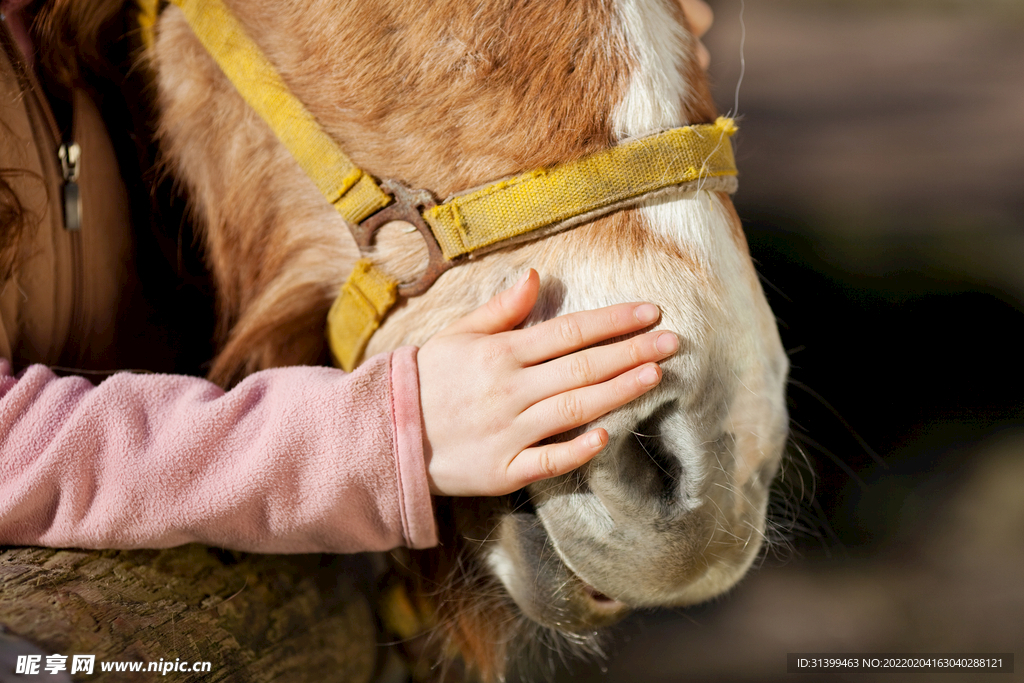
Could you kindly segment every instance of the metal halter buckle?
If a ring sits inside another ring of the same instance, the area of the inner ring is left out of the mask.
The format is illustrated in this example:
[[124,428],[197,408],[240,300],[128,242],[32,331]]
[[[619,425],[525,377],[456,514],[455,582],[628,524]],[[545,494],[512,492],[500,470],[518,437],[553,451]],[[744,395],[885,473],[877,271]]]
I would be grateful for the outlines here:
[[422,212],[436,206],[436,202],[431,194],[425,190],[413,190],[394,180],[385,180],[380,183],[381,189],[392,197],[392,203],[364,220],[352,229],[353,235],[361,251],[365,251],[372,246],[377,231],[388,222],[399,220],[410,223],[418,230],[425,241],[428,253],[428,264],[425,270],[416,281],[399,285],[398,292],[402,296],[411,297],[423,294],[437,279],[443,273],[458,263],[461,259],[447,260],[429,226],[422,217]]

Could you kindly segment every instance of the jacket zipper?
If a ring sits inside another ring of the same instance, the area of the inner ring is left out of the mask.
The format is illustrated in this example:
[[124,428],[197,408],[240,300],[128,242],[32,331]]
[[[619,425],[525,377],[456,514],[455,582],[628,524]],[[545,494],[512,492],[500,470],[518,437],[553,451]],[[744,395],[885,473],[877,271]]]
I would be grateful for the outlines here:
[[[56,152],[62,175],[62,214],[64,229],[68,233],[70,250],[72,299],[71,303],[69,332],[72,338],[79,337],[83,314],[83,262],[81,238],[81,200],[79,184],[81,149],[78,143],[74,141],[74,93],[72,89],[72,118],[67,136],[62,135],[45,92],[31,68],[27,65],[19,47],[5,20],[0,20],[0,44],[10,59],[21,82],[22,92],[31,93],[39,104],[54,141],[61,141]],[[68,356],[66,345],[61,362]]]
[[58,156],[61,163],[64,182],[63,191],[64,226],[67,231],[78,232],[81,228],[81,200],[78,182],[81,149],[77,142],[63,142],[58,149]]

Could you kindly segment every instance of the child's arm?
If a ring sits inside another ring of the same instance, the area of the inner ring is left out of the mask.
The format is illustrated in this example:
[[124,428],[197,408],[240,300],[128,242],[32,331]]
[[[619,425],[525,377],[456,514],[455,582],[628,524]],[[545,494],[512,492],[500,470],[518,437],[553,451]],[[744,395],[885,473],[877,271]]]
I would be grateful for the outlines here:
[[[599,451],[607,436],[599,429],[567,443],[532,448],[538,440],[580,425],[651,388],[639,379],[650,370],[655,384],[660,375],[650,361],[669,355],[653,346],[657,338],[675,343],[672,333],[654,333],[537,364],[610,337],[629,333],[652,323],[657,309],[624,305],[561,318],[524,330],[508,331],[526,317],[537,295],[537,276],[532,270],[522,282],[430,340],[419,353],[411,346],[374,357],[350,375],[328,367],[293,367],[258,372],[228,392],[196,377],[120,373],[95,386],[80,377],[59,378],[39,365],[14,378],[7,361],[0,359],[0,544],[103,548],[165,547],[194,542],[258,552],[349,552],[432,546],[436,540],[430,493],[495,495],[580,465]],[[593,369],[583,378],[573,373],[585,365]],[[566,398],[580,410],[563,411]],[[566,324],[580,334],[563,337]],[[586,439],[598,435],[596,447]]]
[[258,372],[227,393],[201,378],[120,373],[95,386],[79,377],[58,378],[43,366],[33,366],[15,379],[7,362],[0,359],[0,544],[101,548],[159,548],[194,542],[257,552],[350,552],[387,549],[400,545],[424,547],[436,544],[430,497],[423,467],[415,356],[415,347],[373,357],[351,375],[327,367],[291,367]]

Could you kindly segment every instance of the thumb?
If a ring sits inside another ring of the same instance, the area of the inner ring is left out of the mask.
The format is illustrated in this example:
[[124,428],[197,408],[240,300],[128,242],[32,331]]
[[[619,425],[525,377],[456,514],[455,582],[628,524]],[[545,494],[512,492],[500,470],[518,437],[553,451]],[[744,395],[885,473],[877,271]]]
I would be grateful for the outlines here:
[[539,291],[539,275],[531,267],[523,277],[514,285],[491,298],[488,302],[457,321],[441,332],[442,335],[468,333],[491,334],[511,330],[528,316],[536,302]]

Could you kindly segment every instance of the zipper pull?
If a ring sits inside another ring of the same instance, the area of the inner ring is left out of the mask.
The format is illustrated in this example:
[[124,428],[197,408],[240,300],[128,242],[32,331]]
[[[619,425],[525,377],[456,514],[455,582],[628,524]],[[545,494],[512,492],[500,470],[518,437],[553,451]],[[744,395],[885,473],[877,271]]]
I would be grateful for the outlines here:
[[61,163],[64,181],[63,191],[65,226],[66,231],[78,232],[81,228],[81,200],[78,182],[80,157],[81,153],[79,144],[75,142],[61,144],[58,153]]

